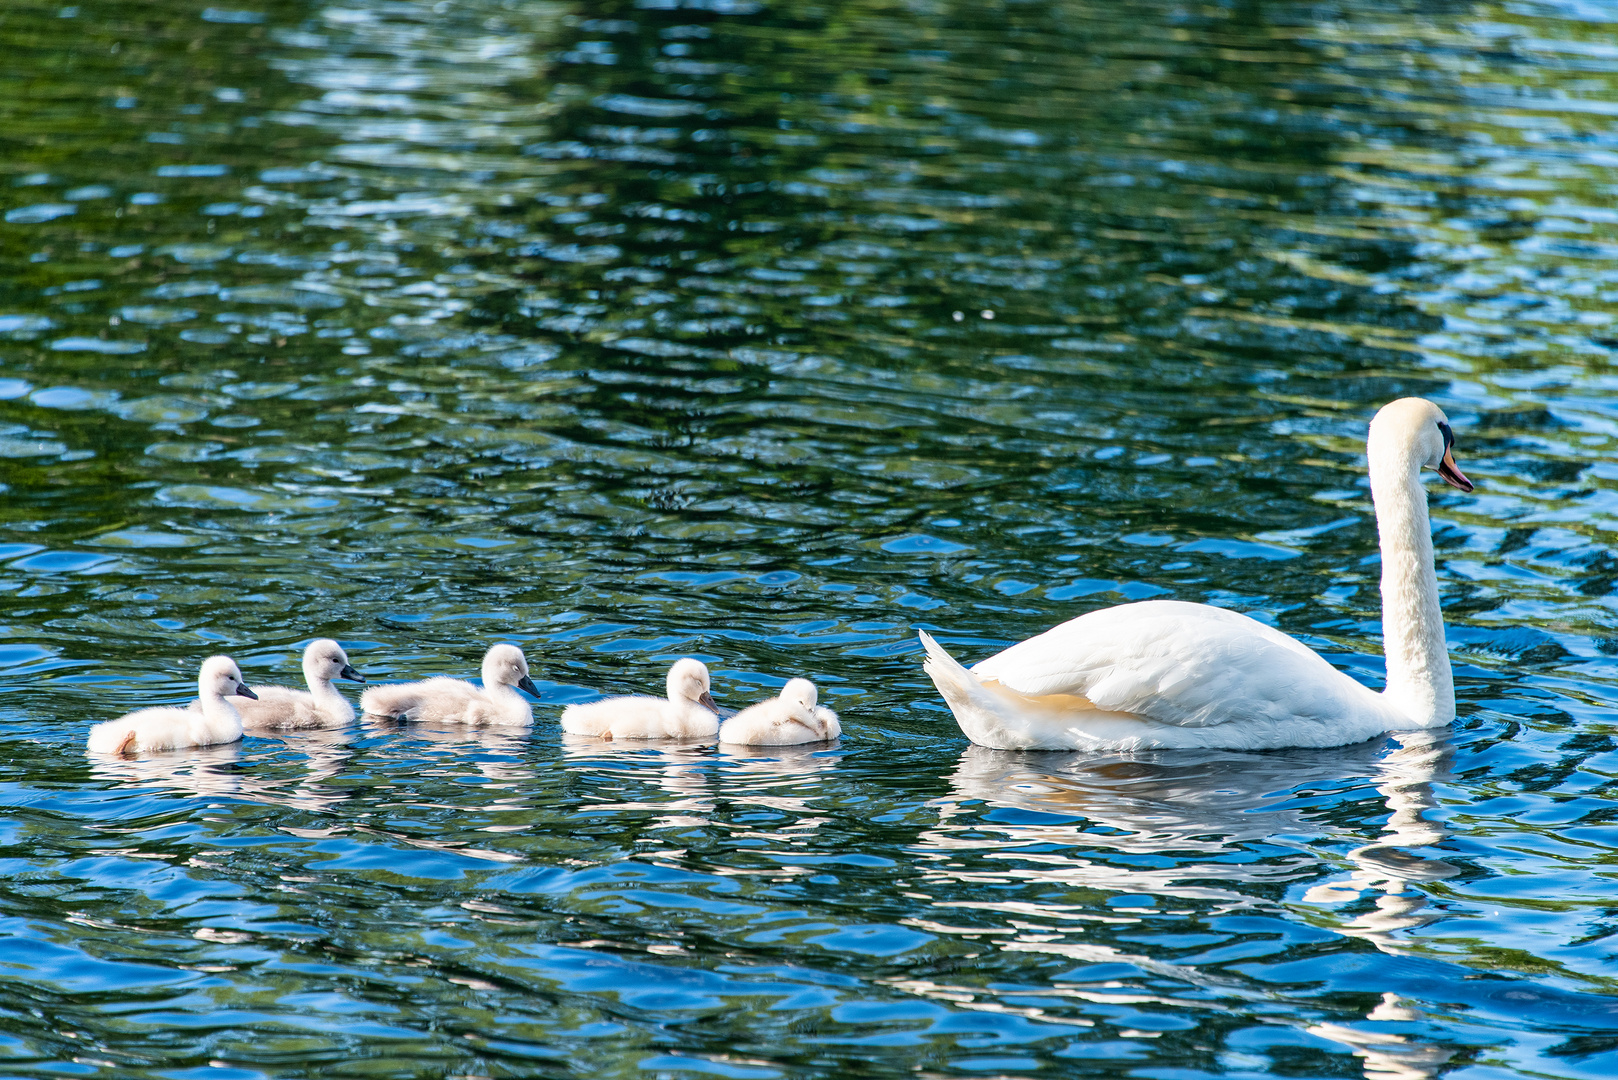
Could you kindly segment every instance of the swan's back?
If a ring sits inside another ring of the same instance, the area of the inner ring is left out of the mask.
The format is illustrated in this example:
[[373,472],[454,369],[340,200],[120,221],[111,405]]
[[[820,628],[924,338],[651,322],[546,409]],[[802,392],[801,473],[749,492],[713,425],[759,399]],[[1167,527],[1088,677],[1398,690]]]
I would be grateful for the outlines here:
[[998,718],[975,740],[991,746],[1049,746],[1053,721],[1068,729],[1060,743],[1077,747],[1340,745],[1369,737],[1388,728],[1394,710],[1381,697],[1339,671],[1299,641],[1248,616],[1225,609],[1178,601],[1148,601],[1093,611],[1011,647],[975,665],[969,673],[981,687],[956,689],[955,698],[988,692],[979,704]]
[[1175,726],[1210,726],[1241,717],[1287,718],[1379,706],[1375,696],[1297,640],[1244,614],[1213,606],[1177,601],[1148,601],[1089,612],[974,665],[973,673],[1026,695],[1081,695],[1098,709],[1124,713]]

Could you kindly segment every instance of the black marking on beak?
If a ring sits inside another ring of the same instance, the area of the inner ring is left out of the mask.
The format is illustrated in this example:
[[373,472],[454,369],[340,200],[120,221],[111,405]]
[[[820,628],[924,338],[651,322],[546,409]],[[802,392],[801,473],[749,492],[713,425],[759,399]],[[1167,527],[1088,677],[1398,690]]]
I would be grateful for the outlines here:
[[1464,492],[1474,491],[1474,485],[1460,470],[1453,457],[1452,450],[1455,441],[1453,432],[1448,422],[1438,421],[1437,425],[1443,438],[1444,451],[1437,471],[1446,482]]
[[530,676],[525,675],[516,683],[517,687],[537,699],[542,697],[539,690],[532,680]]
[[255,700],[258,700],[258,695],[251,690],[245,683],[238,683],[236,691],[236,696],[240,696]]
[[345,663],[339,673],[339,677],[349,680],[364,683],[367,679],[351,665]]

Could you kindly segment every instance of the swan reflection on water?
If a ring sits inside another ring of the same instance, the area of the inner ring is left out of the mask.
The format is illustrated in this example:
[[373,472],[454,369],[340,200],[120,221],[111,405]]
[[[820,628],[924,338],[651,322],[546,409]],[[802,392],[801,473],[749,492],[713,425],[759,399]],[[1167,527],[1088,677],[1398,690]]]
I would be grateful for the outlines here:
[[[1062,881],[1076,887],[1218,903],[1215,913],[1251,909],[1261,901],[1240,885],[1289,883],[1317,872],[1320,858],[1291,836],[1315,830],[1303,816],[1312,799],[1300,792],[1346,787],[1343,778],[1373,775],[1377,751],[1363,745],[1346,749],[1258,753],[1213,750],[1124,755],[1010,753],[973,746],[965,751],[949,780],[952,794],[934,802],[941,821],[922,841],[939,852],[987,852],[1004,866],[972,875],[986,881]],[[1239,863],[1227,861],[1232,848],[1249,842],[1293,851]],[[1022,818],[1000,815],[984,818],[977,802],[1025,812]],[[935,873],[954,877],[941,861]]]
[[[1342,857],[1326,848],[1353,835],[1322,820],[1335,792],[1351,795],[1369,778],[1392,814],[1380,838],[1346,853],[1346,874],[1312,885],[1301,895],[1313,921],[1396,953],[1405,947],[1389,935],[1436,919],[1416,885],[1452,876],[1455,866],[1410,852],[1442,842],[1443,825],[1424,816],[1436,807],[1433,783],[1441,777],[1452,750],[1444,733],[1425,731],[1392,735],[1393,746],[1374,742],[1341,749],[1260,753],[1209,751],[1141,755],[1019,754],[969,747],[949,779],[953,795],[936,801],[940,826],[924,838],[924,848],[1002,852],[1007,868],[989,872],[995,878],[1057,880],[1113,891],[1226,902],[1246,909],[1263,902],[1243,890],[1205,884],[1210,878],[1232,882],[1291,882],[1320,875],[1323,866],[1342,865]],[[1247,863],[1207,862],[1246,842],[1294,850]],[[1368,891],[1378,891],[1377,911],[1337,921],[1327,907],[1357,901]],[[983,820],[973,801],[1026,811],[1034,820]],[[1168,868],[1108,862],[1111,854],[1163,855],[1174,861]]]
[[[1447,836],[1443,824],[1426,816],[1437,807],[1434,784],[1443,780],[1453,751],[1446,732],[1418,731],[1341,749],[1252,753],[1211,751],[1121,755],[1015,753],[970,747],[948,779],[952,794],[935,801],[939,824],[921,837],[925,882],[1062,884],[1085,889],[1202,903],[1205,916],[1273,910],[1276,887],[1300,898],[1287,906],[1311,924],[1366,941],[1388,954],[1412,951],[1402,934],[1442,917],[1418,886],[1457,874],[1453,864],[1414,851],[1440,844]],[[1123,962],[1197,985],[1224,984],[1230,977],[1081,940],[1086,924],[1134,920],[1092,914],[1094,906],[1022,901],[954,901],[946,906],[1001,913],[1014,929],[999,932],[998,947],[1010,951],[1050,952],[1094,963]],[[1438,1075],[1453,1052],[1373,1025],[1419,1020],[1421,1014],[1390,993],[1360,1022],[1316,1024],[1310,1032],[1353,1047],[1369,1079],[1406,1080]],[[1368,778],[1391,814],[1376,841],[1329,820],[1330,806],[1361,796]],[[1263,857],[1236,863],[1220,859],[1244,845],[1263,845]],[[1339,915],[1336,907],[1362,905],[1367,893],[1375,895],[1373,910]],[[1023,814],[985,816],[983,804]],[[1337,849],[1349,839],[1355,844],[1344,856]]]
[[1433,783],[1447,778],[1447,768],[1454,751],[1445,732],[1423,731],[1394,734],[1394,746],[1378,760],[1372,778],[1391,813],[1380,838],[1347,854],[1352,871],[1347,878],[1314,885],[1302,896],[1306,905],[1329,905],[1358,902],[1367,892],[1376,892],[1375,910],[1339,922],[1321,921],[1339,933],[1369,940],[1384,952],[1401,953],[1410,951],[1394,934],[1431,923],[1443,914],[1428,905],[1426,895],[1416,885],[1455,876],[1459,869],[1447,861],[1415,855],[1413,849],[1434,847],[1448,837],[1443,824],[1425,816],[1437,806]]

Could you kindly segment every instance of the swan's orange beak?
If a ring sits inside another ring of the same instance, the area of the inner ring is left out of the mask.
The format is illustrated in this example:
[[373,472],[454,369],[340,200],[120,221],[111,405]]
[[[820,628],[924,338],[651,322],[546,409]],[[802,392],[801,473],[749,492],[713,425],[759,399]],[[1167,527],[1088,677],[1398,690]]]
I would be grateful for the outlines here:
[[1464,492],[1471,492],[1475,489],[1473,483],[1462,473],[1454,460],[1450,449],[1446,448],[1437,471],[1446,482]]

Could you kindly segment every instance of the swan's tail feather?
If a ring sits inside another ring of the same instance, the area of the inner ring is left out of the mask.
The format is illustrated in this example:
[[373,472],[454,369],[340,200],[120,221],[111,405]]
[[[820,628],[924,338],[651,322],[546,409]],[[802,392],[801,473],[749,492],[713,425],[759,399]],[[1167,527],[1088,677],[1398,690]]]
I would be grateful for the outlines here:
[[989,684],[957,661],[925,631],[917,631],[927,653],[923,666],[951,711],[963,734],[977,744],[1003,749],[1028,748],[1031,744],[1003,690],[996,685]]
[[958,719],[962,714],[962,708],[971,708],[974,699],[983,693],[979,679],[958,662],[926,631],[918,631],[919,638],[926,651],[926,658],[922,666]]

